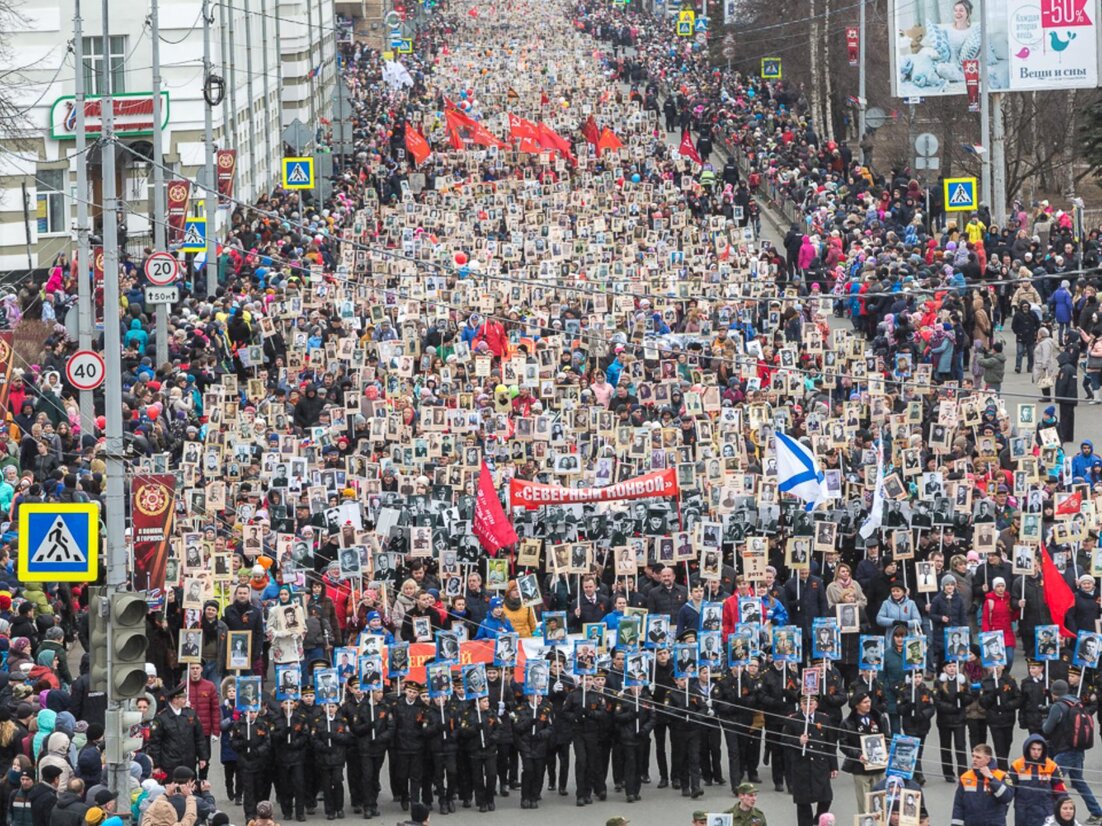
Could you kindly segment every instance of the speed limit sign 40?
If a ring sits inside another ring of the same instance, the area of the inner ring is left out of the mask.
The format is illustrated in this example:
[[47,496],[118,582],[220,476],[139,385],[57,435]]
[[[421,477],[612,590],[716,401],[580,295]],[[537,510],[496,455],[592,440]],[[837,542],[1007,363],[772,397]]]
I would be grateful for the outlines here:
[[179,267],[176,258],[170,253],[161,251],[151,254],[144,263],[143,271],[148,281],[155,286],[166,286],[173,283],[177,279],[179,272]]
[[94,390],[102,384],[106,376],[105,362],[101,354],[88,350],[81,350],[76,352],[71,356],[66,365],[66,378],[73,387],[81,391],[89,391]]

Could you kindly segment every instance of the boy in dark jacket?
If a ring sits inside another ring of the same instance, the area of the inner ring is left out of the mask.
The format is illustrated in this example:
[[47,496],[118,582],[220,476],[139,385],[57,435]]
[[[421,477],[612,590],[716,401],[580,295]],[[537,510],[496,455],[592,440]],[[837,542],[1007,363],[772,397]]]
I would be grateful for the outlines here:
[[1021,701],[1019,709],[1019,726],[1024,729],[1030,734],[1041,734],[1044,721],[1051,701],[1051,697],[1044,676],[1044,663],[1033,660],[1028,660],[1028,676],[1020,683]]
[[476,699],[463,711],[460,721],[460,735],[466,758],[471,764],[475,798],[480,813],[495,810],[494,796],[497,771],[496,763],[498,747],[495,736],[501,727],[500,719],[492,708],[489,696]]
[[364,801],[364,818],[379,816],[378,801],[380,790],[380,775],[388,747],[393,741],[396,725],[392,705],[386,698],[384,691],[380,688],[365,695],[358,706],[353,724],[353,733],[356,737],[363,777]]
[[943,666],[935,687],[935,699],[943,778],[948,782],[954,782],[967,767],[965,752],[966,709],[973,701],[966,678],[958,673],[959,667],[956,661],[948,661]]
[[1000,771],[1007,772],[1009,765],[1009,752],[1013,736],[1013,730],[1016,718],[1016,712],[1021,703],[1021,692],[1015,680],[1001,669],[996,667],[981,683],[980,705],[986,710],[986,719]]
[[271,747],[271,736],[268,722],[259,716],[258,712],[248,710],[232,727],[231,744],[238,759],[238,768],[242,784],[246,820],[255,819],[260,787],[266,767]]
[[1009,775],[1016,792],[1014,803],[1015,822],[1019,824],[1031,824],[1044,823],[1051,815],[1054,802],[1058,797],[1069,793],[1063,780],[1060,768],[1048,755],[1048,746],[1044,736],[1032,733],[1023,743],[1023,754],[1012,762]]
[[936,712],[935,698],[933,693],[924,682],[921,670],[911,671],[908,680],[896,690],[897,702],[897,710],[900,716],[903,731],[907,736],[916,737],[920,740],[920,746],[916,761],[914,778],[922,786],[925,782],[922,769],[922,755],[926,738],[931,728],[931,722]]
[[513,726],[514,736],[522,766],[522,796],[521,809],[537,809],[544,774],[548,745],[553,734],[552,723],[553,709],[551,703],[537,693],[526,697],[526,702],[519,706],[513,714]]
[[624,757],[624,788],[627,802],[631,803],[640,800],[641,779],[645,768],[640,761],[643,750],[643,744],[648,740],[655,723],[655,716],[650,697],[644,696],[642,686],[635,685],[624,690],[618,699],[614,713]]
[[319,778],[327,821],[344,817],[344,791],[342,774],[346,761],[346,748],[355,742],[349,725],[336,703],[327,703],[324,712],[316,721],[312,732],[313,758]]
[[458,730],[460,710],[456,700],[443,695],[435,697],[426,713],[423,725],[425,738],[431,758],[432,776],[440,813],[447,814],[455,811],[454,799],[456,795],[457,783],[457,759],[459,744]]
[[305,765],[309,746],[311,723],[306,713],[291,700],[286,700],[280,703],[280,713],[272,720],[271,740],[274,753],[279,757],[275,760],[277,772],[277,793],[284,819],[289,820],[293,815],[299,823],[305,821]]

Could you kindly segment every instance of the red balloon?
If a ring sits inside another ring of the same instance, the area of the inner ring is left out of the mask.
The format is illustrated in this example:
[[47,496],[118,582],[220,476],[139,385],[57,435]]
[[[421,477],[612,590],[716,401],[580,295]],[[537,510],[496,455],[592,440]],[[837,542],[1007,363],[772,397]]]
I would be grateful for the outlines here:
[[456,252],[454,258],[455,262],[458,266],[462,266],[466,264],[468,260],[467,255],[463,252]]

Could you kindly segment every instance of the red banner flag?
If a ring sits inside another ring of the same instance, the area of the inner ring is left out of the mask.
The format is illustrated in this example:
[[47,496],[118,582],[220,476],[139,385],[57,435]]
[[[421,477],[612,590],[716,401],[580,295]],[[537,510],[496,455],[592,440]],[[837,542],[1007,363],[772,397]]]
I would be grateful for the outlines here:
[[1039,547],[1042,564],[1042,582],[1045,601],[1049,608],[1053,623],[1058,625],[1062,635],[1073,639],[1076,635],[1068,631],[1065,625],[1065,616],[1075,602],[1075,596],[1071,588],[1053,562],[1043,544]]
[[508,520],[501,505],[488,465],[483,461],[481,468],[472,529],[474,534],[489,554],[494,555],[503,547],[518,542],[518,537]]
[[538,125],[540,145],[547,149],[558,152],[573,163],[577,163],[569,142],[541,121]]
[[152,597],[160,597],[165,587],[166,568],[175,502],[175,476],[169,473],[137,476],[132,484],[133,558],[133,583],[135,590],[144,590]]
[[1083,499],[1081,491],[1077,491],[1066,498],[1056,506],[1054,513],[1057,516],[1073,516],[1080,513]]
[[606,126],[602,131],[596,145],[598,157],[605,151],[610,151],[622,148],[623,145],[619,138]]
[[598,488],[570,488],[515,479],[510,481],[510,504],[514,507],[523,507],[530,510],[549,505],[558,505],[602,501],[615,501],[645,498],[674,497],[680,495],[675,468],[656,471],[615,484]]
[[694,161],[698,164],[702,165],[702,160],[693,142],[689,130],[683,132],[681,143],[679,149],[679,154],[684,157],[687,157]]
[[431,150],[425,138],[412,125],[407,122],[405,126],[405,144],[406,148],[418,166],[424,162],[431,154]]
[[508,116],[510,131],[509,135],[512,140],[527,140],[538,141],[539,137],[539,131],[536,125],[532,122],[526,119],[511,113]]
[[979,59],[962,60],[962,70],[964,75],[969,104],[969,112],[980,112],[979,95],[980,73]]
[[167,242],[171,245],[178,244],[183,237],[190,193],[190,181],[186,179],[174,179],[168,182],[167,191],[167,211],[168,231]]
[[597,148],[601,133],[596,122],[591,114],[587,119],[580,130],[586,141]]
[[227,203],[233,198],[237,151],[230,149],[223,149],[216,152],[217,180],[220,202]]
[[856,67],[859,63],[859,27],[846,27],[846,41],[849,66]]

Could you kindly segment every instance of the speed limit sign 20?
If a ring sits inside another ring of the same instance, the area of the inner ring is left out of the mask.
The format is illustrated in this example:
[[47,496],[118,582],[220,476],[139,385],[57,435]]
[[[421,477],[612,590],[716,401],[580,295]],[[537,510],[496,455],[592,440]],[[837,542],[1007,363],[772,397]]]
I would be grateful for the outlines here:
[[179,266],[177,260],[170,252],[155,252],[146,259],[143,268],[144,273],[148,281],[155,286],[166,286],[173,283],[177,279],[179,272]]
[[66,378],[73,387],[81,391],[89,391],[94,390],[102,384],[106,376],[105,362],[102,356],[94,351],[86,350],[79,350],[71,356],[66,365]]

